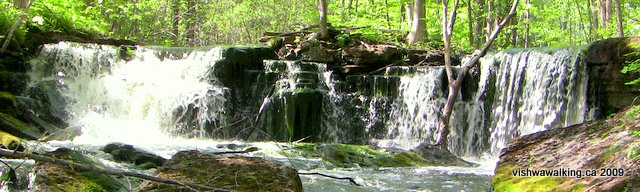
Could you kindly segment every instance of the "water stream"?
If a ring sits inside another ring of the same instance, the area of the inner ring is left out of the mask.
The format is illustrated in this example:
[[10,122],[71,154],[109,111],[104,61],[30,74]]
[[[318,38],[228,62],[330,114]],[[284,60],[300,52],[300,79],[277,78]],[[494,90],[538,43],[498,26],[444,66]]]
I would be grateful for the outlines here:
[[[224,48],[204,48],[192,50],[169,51],[152,47],[139,47],[131,57],[123,55],[123,50],[117,47],[63,42],[44,46],[40,56],[32,61],[34,82],[50,81],[55,83],[65,99],[69,126],[81,128],[82,134],[71,141],[53,141],[44,145],[52,148],[66,146],[85,150],[97,158],[105,157],[97,149],[106,143],[115,142],[127,143],[167,158],[181,150],[194,149],[209,152],[228,150],[222,146],[229,143],[243,144],[239,135],[263,141],[246,142],[262,149],[258,156],[289,164],[298,169],[352,177],[364,186],[354,186],[344,181],[312,176],[302,176],[305,191],[487,191],[499,151],[511,138],[555,127],[560,127],[584,122],[586,112],[586,69],[581,51],[572,49],[564,49],[551,51],[529,50],[499,52],[482,59],[480,67],[472,73],[463,87],[452,118],[451,151],[481,165],[475,168],[447,167],[415,168],[361,168],[339,169],[323,165],[322,160],[297,157],[284,157],[275,152],[280,147],[255,133],[269,133],[275,138],[291,138],[299,136],[300,127],[314,127],[317,141],[368,144],[391,148],[410,149],[424,142],[434,142],[440,131],[437,127],[439,111],[444,106],[447,85],[442,67],[391,67],[382,75],[349,77],[343,81],[336,80],[323,64],[277,61],[265,61],[263,70],[246,70],[254,78],[246,90],[238,90],[222,77],[216,76],[216,70],[223,67],[219,61],[224,59]],[[254,120],[261,127],[248,133],[230,127],[240,125],[244,119]],[[232,103],[239,98],[248,98],[250,105],[237,106]],[[131,168],[102,158],[106,164],[125,169]],[[310,95],[318,99],[307,101],[299,95]],[[297,108],[285,108],[293,102]]]

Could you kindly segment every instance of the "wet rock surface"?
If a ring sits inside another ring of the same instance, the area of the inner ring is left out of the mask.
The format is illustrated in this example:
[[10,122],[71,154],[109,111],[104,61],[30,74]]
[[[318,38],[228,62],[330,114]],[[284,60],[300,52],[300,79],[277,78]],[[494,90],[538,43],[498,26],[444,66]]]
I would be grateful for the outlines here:
[[[491,183],[495,191],[635,191],[640,183],[640,176],[638,175],[640,158],[640,106],[636,106],[619,113],[613,119],[595,121],[568,127],[553,129],[519,137],[511,141],[501,152],[500,159]],[[553,170],[560,170],[559,175],[554,177],[535,175],[530,171]],[[587,170],[594,170],[594,176],[587,176]],[[572,176],[570,170],[574,170]],[[581,170],[580,174],[575,170]],[[562,169],[569,171],[563,172]]]
[[[295,192],[303,190],[301,182],[296,170],[287,166],[267,161],[260,158],[252,157],[230,156],[217,156],[209,155],[196,151],[181,151],[176,154],[159,169],[156,175],[158,177],[199,184],[221,189],[236,191],[284,191]],[[154,183],[144,182],[141,186],[141,191],[154,191],[158,192],[163,191],[189,191],[187,188]]]
[[166,162],[166,159],[158,156],[151,153],[136,149],[131,145],[120,143],[111,143],[104,146],[101,150],[112,155],[115,161],[132,163],[139,167],[143,169],[156,168],[160,166]]
[[[62,191],[127,191],[127,188],[118,180],[112,176],[111,176],[89,171],[76,171],[68,167],[61,165],[45,162],[37,162],[33,169],[34,178],[33,185],[29,190],[36,191],[49,191],[53,192]],[[61,148],[46,154],[47,155],[59,159],[70,160],[77,163],[99,167],[104,167],[99,163],[85,156],[80,152],[65,148]]]

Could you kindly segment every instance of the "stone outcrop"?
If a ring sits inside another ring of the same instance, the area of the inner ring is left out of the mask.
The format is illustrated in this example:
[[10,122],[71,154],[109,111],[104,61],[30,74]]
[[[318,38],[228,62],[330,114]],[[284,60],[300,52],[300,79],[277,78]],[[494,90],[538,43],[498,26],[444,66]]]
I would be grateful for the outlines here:
[[[33,169],[34,180],[33,185],[29,190],[34,191],[48,191],[52,192],[65,191],[128,191],[123,183],[111,176],[89,171],[75,171],[66,166],[45,162],[37,162]],[[71,160],[77,163],[99,167],[104,167],[103,165],[83,155],[80,152],[65,148],[61,148],[47,154],[49,156],[59,159]]]
[[[274,191],[295,192],[303,190],[301,181],[296,170],[287,166],[267,161],[260,158],[250,157],[232,156],[228,157],[207,155],[197,151],[181,151],[176,154],[159,169],[156,175],[158,177],[199,184],[216,188],[242,192],[243,191]],[[180,191],[190,191],[184,188],[171,185],[160,184],[156,183],[144,182],[141,186],[141,191],[169,192]]]
[[[495,191],[630,191],[634,191],[640,183],[640,177],[637,173],[640,169],[640,106],[635,106],[617,114],[614,118],[590,122],[569,127],[548,130],[520,137],[513,140],[503,149],[491,184]],[[559,170],[556,177],[543,176],[534,176],[534,171],[543,171],[545,170]],[[586,174],[595,174],[594,176]]]
[[640,37],[627,37],[623,38],[615,38],[602,40],[594,42],[590,45],[587,51],[587,56],[586,60],[589,67],[589,104],[596,110],[596,115],[600,117],[605,117],[610,114],[614,113],[630,105],[636,97],[640,96],[640,85],[633,86],[625,85],[625,83],[638,78],[640,74],[622,74],[621,71],[628,59],[625,55],[633,51],[640,51],[631,47],[631,45],[636,45],[640,44]]

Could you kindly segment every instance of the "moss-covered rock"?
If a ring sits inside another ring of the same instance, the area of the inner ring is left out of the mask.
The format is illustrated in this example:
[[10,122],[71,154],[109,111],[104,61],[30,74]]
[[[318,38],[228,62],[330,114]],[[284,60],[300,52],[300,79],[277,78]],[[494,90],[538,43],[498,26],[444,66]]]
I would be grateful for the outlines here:
[[[34,176],[33,186],[30,190],[37,191],[65,192],[88,191],[96,192],[103,191],[127,191],[126,187],[118,180],[111,176],[89,171],[77,171],[65,166],[44,162],[37,162],[34,168]],[[49,156],[60,159],[70,160],[81,164],[92,165],[98,167],[103,167],[102,165],[77,151],[65,148],[61,148],[47,154]]]
[[[513,140],[502,150],[497,168],[491,182],[495,191],[628,191],[636,188],[640,183],[640,176],[636,173],[640,170],[640,166],[637,162],[640,158],[637,150],[640,145],[640,106],[636,106],[619,113],[611,119],[595,121],[568,127],[548,130],[520,137]],[[540,176],[542,170],[559,170],[556,177],[552,171],[551,176]],[[591,172],[596,175],[586,175]]]
[[12,94],[8,92],[0,92],[0,113],[4,113],[10,115],[16,115],[17,111],[17,106],[16,97]]
[[0,148],[8,149],[13,150],[22,151],[25,149],[23,145],[22,144],[21,139],[17,137],[3,131],[0,131]]
[[311,158],[321,158],[337,167],[416,167],[439,166],[470,166],[473,164],[464,164],[448,159],[436,159],[441,156],[432,156],[428,157],[412,151],[393,152],[386,150],[381,150],[373,149],[368,146],[341,144],[323,144],[301,143],[296,143],[289,149],[283,152],[285,156],[293,154]]
[[[280,191],[291,192],[303,190],[301,182],[296,170],[287,166],[263,160],[259,158],[234,156],[233,157],[215,156],[204,154],[197,151],[183,151],[176,154],[159,169],[156,175],[158,177],[199,184],[221,189],[237,191]],[[141,187],[141,191],[169,192],[182,191],[190,191],[184,188],[172,185],[144,182]]]
[[36,139],[40,137],[41,135],[39,130],[35,127],[31,125],[27,124],[20,120],[15,118],[12,116],[4,113],[0,113],[0,130],[4,131],[11,134],[21,138],[30,139]]

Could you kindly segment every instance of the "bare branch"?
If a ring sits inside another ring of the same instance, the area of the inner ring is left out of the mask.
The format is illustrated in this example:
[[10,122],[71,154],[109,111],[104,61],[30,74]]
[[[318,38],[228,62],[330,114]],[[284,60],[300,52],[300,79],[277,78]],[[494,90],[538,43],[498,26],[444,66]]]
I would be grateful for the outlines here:
[[351,184],[358,186],[362,186],[360,184],[356,183],[354,179],[350,177],[339,177],[325,174],[316,172],[299,172],[298,175],[317,175],[326,177],[335,179],[344,180],[349,180]]

